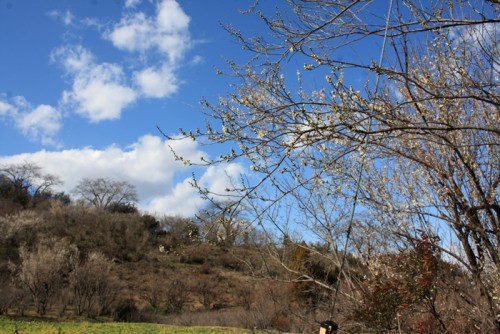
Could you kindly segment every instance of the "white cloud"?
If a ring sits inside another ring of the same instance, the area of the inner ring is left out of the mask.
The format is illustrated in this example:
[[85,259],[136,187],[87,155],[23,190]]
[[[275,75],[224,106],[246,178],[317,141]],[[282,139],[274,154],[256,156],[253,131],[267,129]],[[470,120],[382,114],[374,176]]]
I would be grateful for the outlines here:
[[497,25],[493,23],[487,23],[479,25],[467,27],[463,28],[463,34],[465,39],[471,42],[476,44],[476,46],[482,46],[494,44],[498,41],[497,34]]
[[190,60],[190,64],[195,65],[196,65],[204,63],[204,58],[200,55],[195,55],[191,61]]
[[127,148],[121,148],[113,145],[103,149],[87,148],[57,151],[42,151],[6,157],[0,157],[0,165],[31,161],[42,167],[45,172],[59,176],[65,183],[56,190],[70,193],[82,178],[110,177],[114,179],[127,181],[136,186],[139,194],[140,202],[139,209],[159,215],[167,214],[172,215],[192,216],[203,204],[196,190],[189,185],[189,179],[186,175],[193,171],[197,172],[200,185],[215,191],[223,192],[229,185],[228,177],[237,178],[239,174],[243,172],[243,167],[237,164],[231,164],[209,167],[205,169],[188,167],[175,160],[169,148],[173,147],[177,153],[188,159],[195,161],[207,156],[206,152],[201,151],[196,143],[190,140],[167,141],[157,136],[147,135],[140,138]]
[[69,25],[72,23],[74,18],[71,12],[69,10],[65,12],[62,18],[63,18],[63,20],[64,24]]
[[[147,207],[147,210],[152,213],[161,213],[173,216],[193,216],[197,211],[203,207],[204,201],[198,194],[196,189],[191,185],[191,178],[187,178],[181,182],[176,184],[173,190],[168,194],[154,198]],[[227,164],[225,165],[211,166],[206,169],[203,175],[199,179],[198,184],[202,187],[216,194],[228,194],[225,189],[231,188],[231,184],[245,171],[240,164]]]
[[72,47],[70,46],[61,47],[54,50],[51,55],[51,60],[57,63],[61,63],[66,71],[71,74],[75,75],[86,70],[88,68],[95,62],[94,58],[91,52],[80,45],[77,45]]
[[10,99],[10,102],[0,100],[0,116],[4,116],[4,119],[8,120],[12,120],[16,127],[26,136],[33,140],[39,140],[46,145],[58,146],[54,138],[62,126],[61,115],[59,111],[53,107],[48,105],[39,105],[33,108],[33,107],[23,96],[16,96]]
[[114,46],[120,49],[128,51],[145,51],[154,46],[155,32],[154,23],[142,13],[136,13],[134,14],[125,16],[121,20],[106,37],[111,40]]
[[156,69],[151,67],[135,73],[134,79],[136,83],[141,90],[143,95],[147,97],[162,98],[170,95],[178,91],[177,79],[172,70],[168,66],[164,66],[160,69]]
[[210,166],[202,176],[199,181],[200,186],[204,187],[210,190],[213,194],[229,195],[227,189],[232,189],[235,185],[231,185],[230,181],[233,182],[237,182],[238,178],[244,171],[242,166],[238,164],[223,164],[216,166]]
[[158,215],[180,216],[187,217],[193,216],[203,205],[203,200],[198,196],[197,191],[189,182],[189,178],[175,185],[174,189],[169,193],[153,199],[147,206],[147,211],[153,214]]
[[161,31],[168,33],[178,32],[182,32],[186,31],[188,27],[190,22],[190,18],[184,12],[177,2],[173,0],[164,0],[159,3],[157,13],[157,22],[159,27]]
[[16,108],[10,104],[1,100],[0,101],[0,116],[14,116],[17,112]]
[[119,119],[124,109],[136,100],[137,96],[136,92],[125,84],[125,76],[121,67],[115,64],[106,63],[96,64],[92,53],[81,46],[66,46],[57,49],[53,52],[51,57],[54,62],[60,62],[64,67],[67,72],[73,79],[72,90],[63,92],[62,105],[74,107],[77,113],[87,118],[92,122],[99,122],[105,120]]
[[142,0],[126,0],[125,3],[125,7],[128,8],[132,8],[137,6],[141,1]]
[[142,12],[127,14],[114,26],[112,30],[106,33],[105,37],[111,41],[115,47],[123,50],[143,52],[155,49],[166,55],[171,63],[179,61],[185,52],[192,44],[188,28],[189,28],[190,17],[186,15],[177,2],[173,0],[163,0],[157,6],[155,17],[149,17]]
[[60,12],[56,10],[54,10],[48,13],[48,15],[52,18],[58,20],[59,20],[65,25],[70,25],[73,23],[74,19],[74,15],[68,10],[65,12]]
[[42,144],[49,145],[57,145],[53,138],[59,131],[62,125],[61,122],[61,115],[59,111],[48,105],[40,105],[30,111],[19,115],[16,122],[19,129],[21,129],[24,134],[32,138],[41,140]]
[[498,29],[496,24],[492,23],[483,23],[485,24],[466,26],[461,26],[450,28],[448,32],[450,37],[453,41],[454,46],[456,46],[463,43],[467,43],[470,47],[477,48],[486,48],[495,47],[498,40]]
[[[144,59],[159,58],[156,62],[134,72],[133,77],[134,82],[144,97],[151,98],[165,98],[177,92],[179,87],[179,81],[176,75],[176,70],[181,66],[180,62],[186,52],[192,45],[189,29],[190,17],[186,14],[175,0],[162,0],[157,5],[155,15],[149,16],[142,12],[125,13],[121,20],[108,31],[104,37],[112,42],[115,47],[121,50],[140,53]],[[135,2],[125,3],[126,7],[134,7]]]

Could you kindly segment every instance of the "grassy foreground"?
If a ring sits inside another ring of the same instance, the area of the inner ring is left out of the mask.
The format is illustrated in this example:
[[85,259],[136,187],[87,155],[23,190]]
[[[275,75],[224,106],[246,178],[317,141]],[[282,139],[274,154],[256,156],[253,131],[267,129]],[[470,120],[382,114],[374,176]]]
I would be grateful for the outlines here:
[[141,323],[102,323],[80,322],[54,322],[32,321],[23,321],[0,318],[0,334],[95,334],[175,334],[224,334],[249,333],[244,330],[239,331],[237,330],[213,328],[193,327],[181,327],[151,324]]

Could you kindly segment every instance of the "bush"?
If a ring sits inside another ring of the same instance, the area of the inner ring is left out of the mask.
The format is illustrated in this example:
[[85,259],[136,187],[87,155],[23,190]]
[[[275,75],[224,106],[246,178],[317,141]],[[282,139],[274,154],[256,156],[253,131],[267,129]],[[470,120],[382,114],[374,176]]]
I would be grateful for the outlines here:
[[138,213],[138,210],[133,203],[121,203],[115,202],[111,204],[106,208],[110,213],[134,214]]
[[184,280],[178,279],[174,279],[167,282],[166,299],[166,310],[170,313],[176,313],[181,312],[188,299],[188,287]]
[[189,245],[198,240],[199,240],[199,230],[198,226],[193,223],[190,219],[175,217],[165,217],[161,223],[165,232],[166,237],[165,243],[168,248],[175,248],[184,246]]
[[0,265],[0,297],[1,295],[0,302],[0,315],[6,314],[8,310],[14,303],[16,296],[15,289],[10,283],[10,279],[11,273],[9,269],[5,266]]
[[100,252],[111,258],[115,258],[121,261],[132,262],[138,261],[144,257],[146,247],[150,244],[151,236],[143,224],[139,215],[131,214],[127,214],[111,213],[107,211],[81,207],[82,206],[73,206],[71,207],[53,207],[51,211],[47,213],[44,219],[51,222],[51,230],[55,233],[59,235],[68,237],[83,253],[88,254],[92,252]]
[[120,322],[140,322],[144,320],[144,316],[140,310],[132,299],[127,299],[116,306],[113,312],[113,320]]
[[37,212],[33,210],[26,210],[24,211],[20,211],[14,214],[2,217],[0,217],[0,239],[4,244],[6,248],[6,251],[10,251],[8,245],[18,246],[23,244],[28,248],[33,248],[37,241],[38,232],[46,227],[46,224]]
[[115,299],[117,295],[119,287],[118,282],[112,271],[112,262],[101,253],[91,252],[85,262],[75,268],[70,276],[70,286],[74,299],[75,308],[78,315],[85,313],[87,317],[94,318],[104,313]]
[[[360,319],[367,327],[380,331],[390,330],[403,326],[409,326],[417,319],[410,314],[419,313],[434,312],[434,317],[438,318],[433,303],[437,291],[436,287],[438,275],[439,257],[438,248],[424,239],[415,243],[414,249],[396,254],[387,254],[376,258],[370,263],[371,273],[362,285],[362,301],[354,312],[353,319]],[[422,322],[431,325],[431,321],[426,317]],[[409,313],[407,317],[400,316]]]
[[52,238],[45,240],[39,244],[35,250],[31,251],[23,246],[20,250],[20,265],[18,269],[17,279],[19,283],[29,291],[35,303],[37,313],[42,316],[46,314],[49,306],[55,296],[66,282],[65,281],[77,258],[78,254],[76,247],[72,246],[65,240],[56,240]]

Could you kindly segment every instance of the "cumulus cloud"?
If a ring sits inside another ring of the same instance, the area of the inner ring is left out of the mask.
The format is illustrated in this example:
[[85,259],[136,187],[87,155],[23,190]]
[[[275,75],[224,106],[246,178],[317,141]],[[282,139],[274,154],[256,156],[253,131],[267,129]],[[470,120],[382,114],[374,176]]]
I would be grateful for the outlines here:
[[164,0],[158,3],[156,10],[156,16],[150,18],[142,12],[127,14],[105,35],[113,44],[116,47],[123,50],[144,52],[154,48],[166,54],[171,62],[176,62],[191,45],[190,36],[188,30],[190,19],[184,12],[177,2],[173,0]]
[[[148,206],[148,210],[153,213],[158,212],[163,212],[169,215],[176,216],[191,216],[199,210],[203,206],[204,202],[198,194],[196,189],[191,184],[191,178],[186,178],[181,182],[176,184],[171,192],[163,196],[156,197]],[[200,186],[216,194],[227,194],[226,189],[230,188],[233,183],[244,171],[243,167],[238,164],[225,164],[227,165],[212,166],[208,167],[198,181]],[[164,208],[169,208],[164,212]]]
[[477,47],[482,46],[495,44],[498,40],[498,34],[497,25],[493,23],[486,23],[479,25],[462,28],[463,35],[464,39],[475,43]]
[[59,131],[61,127],[61,117],[60,112],[51,106],[47,105],[39,105],[31,111],[21,114],[17,121],[17,126],[22,130],[24,134],[32,138],[39,138],[43,144],[48,145],[56,145],[56,144],[53,138]]
[[125,148],[121,148],[115,145],[102,149],[85,148],[59,151],[42,151],[17,155],[8,157],[0,157],[0,165],[31,161],[42,167],[45,172],[59,176],[65,183],[57,190],[70,193],[82,178],[89,178],[106,177],[129,182],[137,187],[140,200],[139,209],[158,215],[169,215],[192,216],[204,204],[197,192],[189,183],[189,175],[193,172],[197,172],[199,184],[214,191],[222,192],[230,185],[230,178],[237,179],[238,175],[244,171],[243,167],[238,164],[231,164],[209,167],[205,169],[198,168],[192,169],[175,160],[171,151],[171,147],[179,154],[192,161],[199,161],[201,157],[207,157],[206,153],[200,150],[197,144],[191,140],[168,141],[154,135],[147,135],[140,138],[133,144]]
[[181,182],[176,184],[172,191],[162,196],[159,196],[155,198],[147,205],[148,211],[155,215],[162,214],[170,216],[176,216],[187,217],[192,216],[203,206],[203,201],[197,193],[197,190],[190,184],[189,179],[186,179]]
[[61,118],[61,114],[58,110],[51,106],[42,104],[34,107],[22,96],[17,96],[10,99],[9,101],[0,99],[0,116],[3,116],[4,120],[11,120],[20,131],[26,136],[33,140],[39,140],[45,145],[50,145],[57,146],[57,143],[54,138],[62,126]]
[[144,96],[149,97],[160,98],[168,96],[178,91],[177,79],[171,68],[166,65],[159,69],[156,69],[152,67],[147,68],[141,71],[136,72],[134,76],[134,80]]
[[[175,0],[163,0],[157,4],[155,15],[149,16],[142,12],[129,12],[124,14],[120,21],[113,26],[104,36],[118,49],[130,52],[137,52],[146,58],[153,56],[159,59],[155,63],[135,72],[133,76],[136,85],[144,97],[153,98],[165,98],[178,91],[178,83],[175,71],[180,67],[183,57],[188,49],[193,45],[189,32],[190,17],[186,14]],[[134,7],[135,2],[126,3],[126,7]]]
[[153,22],[142,12],[125,16],[121,20],[106,37],[111,40],[114,46],[120,49],[128,51],[144,51],[150,48],[154,45],[154,38],[155,30]]
[[[133,86],[127,85],[127,74],[122,67],[115,63],[98,63],[92,53],[87,49],[81,46],[64,46],[54,50],[51,57],[54,62],[61,64],[72,81],[72,88],[63,92],[61,101],[63,106],[73,109],[79,114],[93,122],[116,119],[120,118],[122,111],[141,97],[152,98],[164,98],[170,96],[178,91],[179,83],[176,72],[185,53],[192,45],[189,29],[190,17],[186,15],[177,2],[173,0],[164,0],[157,3],[155,14],[152,17],[134,9],[140,1],[126,1],[124,6],[132,11],[125,11],[119,22],[115,24],[103,35],[118,49],[129,52],[139,52],[147,66],[134,70],[129,79],[133,82]],[[53,13],[59,17],[61,13]]]
[[[63,117],[75,113],[95,123],[107,120],[115,120],[120,118],[124,110],[134,104],[141,98],[166,98],[179,91],[180,81],[177,73],[183,64],[186,52],[193,44],[189,31],[190,18],[175,0],[163,0],[155,1],[155,12],[151,15],[139,10],[142,0],[125,0],[123,13],[120,20],[111,25],[96,20],[92,26],[109,27],[103,37],[120,50],[135,53],[128,61],[129,66],[125,68],[119,64],[118,60],[108,61],[97,60],[92,51],[81,45],[65,45],[53,50],[50,56],[53,63],[61,66],[64,71],[64,77],[69,84],[62,92],[58,104],[49,102],[34,107],[22,97],[4,98],[0,95],[0,120],[9,122],[20,130],[24,135],[48,145],[57,145],[55,138],[62,126]],[[83,21],[75,17],[71,11],[51,11],[47,15],[65,24],[74,27]],[[194,63],[201,61],[202,57],[195,57]]]
[[125,75],[122,68],[118,64],[103,63],[97,64],[91,52],[81,46],[65,46],[54,50],[51,57],[54,62],[61,63],[69,76],[73,78],[72,90],[62,92],[62,102],[63,106],[69,106],[74,108],[77,113],[87,118],[92,122],[99,122],[105,120],[119,119],[124,109],[136,100],[137,94],[134,90],[126,85]]

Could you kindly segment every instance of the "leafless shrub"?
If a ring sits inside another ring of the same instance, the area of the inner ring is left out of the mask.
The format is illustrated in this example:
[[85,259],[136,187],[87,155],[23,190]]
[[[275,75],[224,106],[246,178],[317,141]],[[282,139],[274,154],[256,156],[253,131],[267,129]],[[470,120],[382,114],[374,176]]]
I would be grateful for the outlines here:
[[172,312],[180,312],[183,308],[187,301],[188,297],[188,287],[184,280],[178,279],[174,279],[169,281],[166,291],[166,302],[168,310]]
[[292,320],[290,316],[292,313],[292,296],[291,285],[287,284],[282,284],[275,282],[263,282],[255,287],[254,298],[254,302],[249,309],[244,309],[239,312],[239,320],[242,326],[249,329],[258,329],[262,330],[269,329],[276,329],[282,331],[289,331],[292,327]]
[[199,243],[201,244],[191,246],[184,248],[180,254],[180,261],[184,263],[191,264],[202,264],[207,263],[221,250],[216,250],[215,246],[205,243]]
[[84,253],[90,253],[94,251],[100,252],[111,258],[116,258],[122,261],[132,262],[140,260],[145,254],[144,250],[149,246],[151,239],[151,235],[147,228],[141,220],[141,216],[134,214],[120,214],[112,213],[102,210],[96,210],[77,205],[69,207],[60,207],[54,206],[44,219],[51,222],[51,228],[59,234],[67,236]]
[[12,283],[11,277],[12,273],[8,265],[2,265],[0,262],[0,316],[8,313],[9,308],[13,307],[16,301],[18,292],[16,288]]
[[2,216],[14,214],[22,210],[22,205],[20,204],[7,199],[0,199],[0,216]]
[[26,312],[29,308],[32,301],[32,297],[29,291],[25,289],[14,286],[10,291],[13,303],[10,308],[18,316],[24,316]]
[[241,319],[246,318],[241,314],[242,310],[239,308],[232,308],[223,310],[211,311],[185,312],[181,314],[173,316],[167,318],[168,323],[175,325],[186,326],[217,326],[239,328],[245,328]]
[[217,285],[217,279],[216,275],[198,275],[193,281],[194,285],[192,289],[199,297],[201,302],[205,309],[210,309],[215,302],[217,295],[216,289]]
[[166,233],[166,246],[170,248],[175,248],[177,247],[191,244],[199,239],[200,237],[199,227],[193,223],[190,219],[175,217],[164,217],[161,222],[161,226],[162,225]]
[[113,317],[114,321],[127,322],[137,322],[144,321],[144,315],[141,310],[137,305],[135,301],[131,299],[126,299],[118,304],[113,311]]
[[71,291],[68,286],[63,287],[58,294],[58,298],[56,302],[57,303],[58,311],[58,315],[59,317],[63,317],[65,316],[69,306],[73,305],[73,297]]
[[249,310],[253,304],[255,300],[254,294],[255,286],[248,282],[243,281],[240,279],[235,279],[230,282],[232,286],[232,290],[234,294],[237,299],[238,305],[241,305],[245,310]]
[[59,291],[65,282],[67,277],[73,266],[77,257],[78,251],[65,240],[46,239],[41,243],[39,243],[36,249],[29,251],[24,245],[20,249],[20,265],[18,269],[17,279],[19,283],[29,291],[35,303],[37,313],[42,316],[46,314],[48,308],[54,297]]
[[0,217],[0,227],[1,237],[6,242],[14,244],[18,244],[22,242],[26,247],[32,247],[36,241],[37,233],[36,233],[44,224],[40,216],[36,211],[30,210],[26,210],[24,211],[20,211],[14,214]]
[[70,276],[70,286],[74,296],[74,302],[76,311],[78,315],[86,314],[88,317],[93,318],[100,315],[106,311],[114,300],[118,292],[118,283],[116,278],[112,272],[112,262],[102,254],[97,252],[91,252],[88,256],[85,262],[75,268]]
[[154,316],[156,315],[159,309],[164,302],[166,298],[166,289],[165,284],[157,282],[154,277],[150,277],[150,279],[144,282],[142,286],[143,290],[141,294],[142,299],[146,301],[153,309]]
[[222,266],[228,269],[237,270],[241,270],[243,267],[243,262],[241,261],[232,254],[230,253],[224,253],[219,256],[219,261]]

